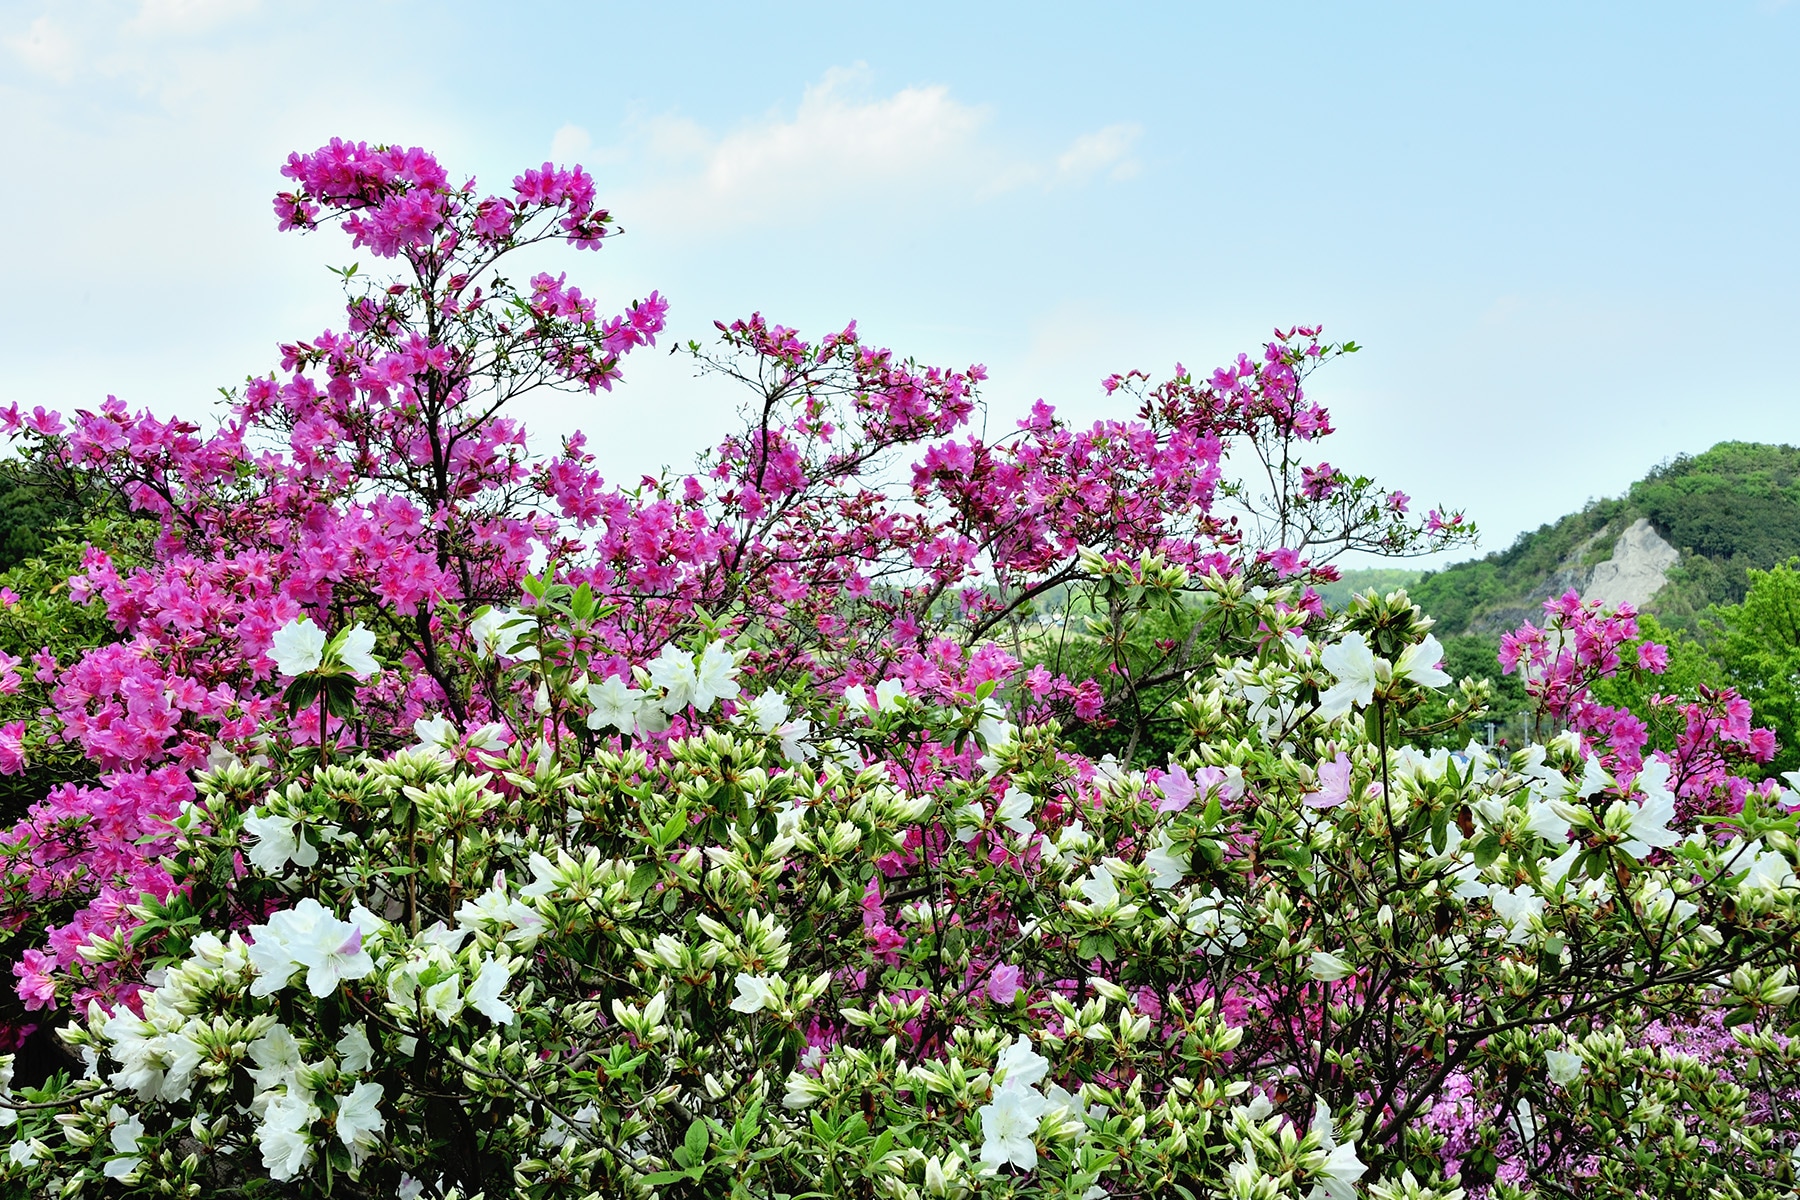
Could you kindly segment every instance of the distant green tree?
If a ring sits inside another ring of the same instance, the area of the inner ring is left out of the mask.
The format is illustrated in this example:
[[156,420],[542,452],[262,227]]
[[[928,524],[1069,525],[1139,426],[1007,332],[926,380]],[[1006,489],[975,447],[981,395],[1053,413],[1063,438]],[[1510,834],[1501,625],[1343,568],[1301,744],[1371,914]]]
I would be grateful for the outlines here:
[[1702,618],[1702,637],[1718,670],[1718,679],[1751,700],[1758,724],[1773,728],[1782,748],[1767,770],[1776,773],[1800,768],[1800,559],[1791,559],[1767,571],[1750,569],[1743,603],[1716,607]]
[[1063,612],[1055,629],[1028,647],[1023,661],[1075,678],[1101,677],[1118,684],[1125,701],[1121,708],[1127,729],[1074,720],[1064,726],[1072,742],[1088,754],[1121,754],[1125,762],[1138,765],[1164,763],[1190,739],[1190,729],[1177,707],[1188,695],[1186,651],[1194,644],[1206,615],[1204,607],[1178,599],[1163,606],[1136,610],[1118,604],[1097,608],[1090,603],[1078,603]]
[[4,571],[42,553],[46,545],[55,539],[57,528],[81,515],[67,498],[52,494],[0,469],[0,571]]
[[1372,589],[1384,595],[1395,590],[1412,589],[1422,572],[1416,568],[1396,567],[1365,567],[1344,569],[1338,581],[1315,585],[1315,589],[1327,607],[1341,611],[1347,606],[1352,595]]
[[[0,571],[0,584],[17,598],[0,605],[0,650],[24,661],[18,666],[19,690],[0,696],[0,723],[32,718],[47,705],[58,678],[38,679],[33,656],[47,649],[62,668],[74,663],[85,649],[119,640],[120,635],[99,600],[79,605],[69,595],[67,579],[80,573],[83,552],[90,544],[104,549],[121,571],[150,560],[155,527],[148,522],[103,518],[75,527],[62,527],[60,536],[44,544],[39,552]],[[74,743],[34,740],[28,744],[27,767],[21,774],[0,777],[0,820],[13,821],[57,784],[96,779],[97,770]]]

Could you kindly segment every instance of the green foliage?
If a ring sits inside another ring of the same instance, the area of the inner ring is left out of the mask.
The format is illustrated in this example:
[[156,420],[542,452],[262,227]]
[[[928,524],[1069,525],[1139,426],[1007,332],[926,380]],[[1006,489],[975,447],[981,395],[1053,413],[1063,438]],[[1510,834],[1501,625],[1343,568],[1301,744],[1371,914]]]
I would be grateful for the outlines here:
[[1748,571],[1749,586],[1743,603],[1718,607],[1708,613],[1702,627],[1702,637],[1720,679],[1751,701],[1757,724],[1772,727],[1782,747],[1768,769],[1773,773],[1800,769],[1800,559],[1792,559],[1768,571]]
[[[1627,504],[1650,520],[1661,535],[1684,554],[1697,554],[1726,565],[1764,566],[1783,560],[1800,549],[1800,447],[1726,441],[1699,456],[1680,456],[1657,468],[1630,489]],[[1748,581],[1740,567],[1738,577],[1747,589]]]
[[56,529],[77,515],[71,505],[0,473],[0,571],[6,571],[42,553],[54,538]]
[[[30,657],[47,648],[64,668],[73,664],[88,649],[120,639],[101,602],[78,604],[70,597],[66,580],[80,574],[84,547],[94,545],[104,548],[121,570],[149,559],[155,528],[147,522],[100,518],[77,527],[63,527],[31,557],[14,563],[0,575],[0,584],[18,596],[17,602],[0,606],[0,650],[23,661],[18,669],[20,688],[9,694],[0,694],[0,724],[23,719],[34,726],[37,713],[47,705],[53,684],[37,681]],[[28,766],[22,774],[0,777],[0,817],[9,823],[18,819],[28,806],[62,783],[95,778],[95,768],[75,745],[33,738],[28,744]]]
[[1071,721],[1070,740],[1084,753],[1097,758],[1107,753],[1122,754],[1122,762],[1165,763],[1188,739],[1187,727],[1175,708],[1188,692],[1183,671],[1171,669],[1173,648],[1194,643],[1206,614],[1198,603],[1176,603],[1160,609],[1133,612],[1122,609],[1078,618],[1070,612],[1055,631],[1033,646],[1026,665],[1042,665],[1073,678],[1110,677],[1124,682],[1128,717],[1136,733],[1095,723]]

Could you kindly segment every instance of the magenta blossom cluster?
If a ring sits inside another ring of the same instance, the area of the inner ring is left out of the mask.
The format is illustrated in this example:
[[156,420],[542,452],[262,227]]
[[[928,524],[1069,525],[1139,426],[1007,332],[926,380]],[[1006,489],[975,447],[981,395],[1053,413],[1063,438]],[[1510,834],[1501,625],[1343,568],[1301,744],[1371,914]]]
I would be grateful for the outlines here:
[[1669,746],[1651,751],[1652,729],[1643,717],[1624,706],[1606,704],[1594,697],[1594,683],[1627,672],[1658,676],[1668,667],[1667,647],[1640,638],[1635,611],[1627,604],[1609,612],[1571,591],[1545,601],[1546,623],[1542,628],[1526,623],[1501,638],[1499,659],[1503,672],[1520,672],[1541,713],[1590,739],[1615,774],[1627,783],[1643,769],[1648,751],[1671,767],[1671,779],[1684,819],[1697,813],[1728,814],[1741,811],[1751,789],[1773,796],[1775,781],[1753,782],[1745,770],[1773,759],[1777,749],[1773,730],[1752,726],[1750,703],[1731,689],[1703,689],[1698,697],[1651,696],[1652,713],[1667,718],[1676,731]]

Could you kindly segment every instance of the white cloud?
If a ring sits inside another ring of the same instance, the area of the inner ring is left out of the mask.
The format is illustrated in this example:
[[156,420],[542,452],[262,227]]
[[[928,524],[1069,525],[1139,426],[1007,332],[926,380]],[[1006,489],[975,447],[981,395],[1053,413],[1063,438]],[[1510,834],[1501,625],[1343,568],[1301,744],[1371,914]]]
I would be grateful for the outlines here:
[[[589,152],[589,159],[631,165],[624,174],[642,182],[613,193],[616,211],[638,213],[637,223],[679,228],[683,233],[721,232],[772,219],[813,219],[834,214],[917,213],[984,201],[1024,188],[1081,185],[1101,176],[1125,180],[1141,168],[1131,152],[1143,133],[1137,124],[1117,123],[1078,137],[1055,158],[1038,158],[994,143],[988,108],[961,102],[943,84],[910,85],[884,96],[873,92],[867,66],[833,68],[805,91],[794,110],[775,109],[732,130],[718,133],[685,116],[670,114],[627,121],[623,146]],[[584,128],[565,124],[553,143],[560,159],[565,139],[571,147],[588,140]]]
[[71,78],[77,49],[74,39],[45,14],[34,20],[24,33],[5,38],[4,44],[30,69],[64,82]]
[[972,196],[1006,168],[995,156],[982,154],[978,141],[988,115],[984,109],[958,102],[943,85],[906,87],[886,97],[867,96],[868,70],[862,66],[831,69],[820,82],[807,88],[791,119],[776,111],[719,137],[687,118],[666,116],[644,122],[639,135],[658,181],[640,211],[654,210],[689,224],[726,228],[782,214],[811,213],[850,202],[908,198],[930,191]]
[[1142,127],[1133,123],[1118,123],[1077,137],[1057,159],[1057,171],[1062,178],[1078,181],[1085,181],[1104,171],[1114,180],[1126,179],[1138,174],[1140,163],[1129,155],[1131,150],[1142,134]]
[[253,13],[259,7],[259,0],[142,0],[138,15],[125,27],[130,31],[151,36],[202,32],[227,21]]
[[550,147],[550,159],[556,163],[566,165],[580,159],[592,149],[591,137],[587,130],[581,126],[570,123],[559,128],[553,136]]

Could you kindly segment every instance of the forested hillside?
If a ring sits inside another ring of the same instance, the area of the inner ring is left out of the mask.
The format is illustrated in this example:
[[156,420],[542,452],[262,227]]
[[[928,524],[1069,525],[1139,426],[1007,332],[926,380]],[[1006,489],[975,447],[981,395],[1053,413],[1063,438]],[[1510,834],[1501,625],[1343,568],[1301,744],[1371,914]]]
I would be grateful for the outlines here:
[[1573,588],[1584,591],[1598,565],[1612,558],[1619,535],[1640,518],[1681,555],[1646,608],[1672,628],[1689,629],[1709,605],[1740,603],[1748,590],[1750,569],[1766,569],[1800,553],[1800,447],[1726,441],[1699,455],[1678,457],[1652,470],[1622,498],[1595,500],[1581,510],[1519,537],[1510,548],[1424,576],[1411,588],[1414,596],[1437,620],[1440,632],[1496,634],[1535,614],[1544,598]]

